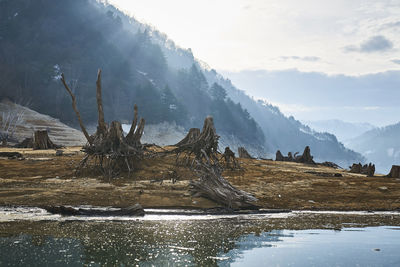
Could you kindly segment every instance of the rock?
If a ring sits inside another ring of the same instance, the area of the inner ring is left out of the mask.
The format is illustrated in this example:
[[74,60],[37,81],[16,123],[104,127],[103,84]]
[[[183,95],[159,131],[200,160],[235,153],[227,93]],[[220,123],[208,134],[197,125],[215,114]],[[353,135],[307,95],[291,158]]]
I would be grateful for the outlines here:
[[382,186],[377,188],[381,191],[386,191],[389,189],[385,186]]
[[58,156],[62,156],[64,151],[62,150],[56,150],[56,154],[54,155]]

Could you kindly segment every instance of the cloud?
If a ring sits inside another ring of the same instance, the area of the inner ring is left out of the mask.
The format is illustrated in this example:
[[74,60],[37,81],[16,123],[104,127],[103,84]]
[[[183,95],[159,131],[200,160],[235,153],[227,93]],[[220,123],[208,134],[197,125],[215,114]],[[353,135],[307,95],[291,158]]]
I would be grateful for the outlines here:
[[358,46],[355,45],[351,45],[344,47],[344,51],[347,52],[359,52],[363,53],[382,52],[387,51],[393,49],[393,43],[385,37],[381,35],[376,35],[378,36],[374,36],[363,42]]
[[381,29],[390,28],[395,28],[400,27],[400,21],[396,21],[394,22],[386,23],[381,26]]
[[321,58],[314,56],[307,56],[303,57],[295,56],[281,56],[280,59],[285,61],[290,60],[298,60],[302,61],[313,62],[320,61],[321,59]]
[[400,59],[394,59],[390,61],[396,64],[400,64]]

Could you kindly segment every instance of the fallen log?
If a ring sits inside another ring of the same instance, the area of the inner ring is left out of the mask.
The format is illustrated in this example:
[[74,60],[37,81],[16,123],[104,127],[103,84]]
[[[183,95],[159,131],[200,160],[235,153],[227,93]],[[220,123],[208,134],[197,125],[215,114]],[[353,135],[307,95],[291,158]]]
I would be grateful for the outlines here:
[[134,204],[136,205],[125,208],[121,208],[116,210],[103,210],[92,208],[94,209],[87,209],[77,208],[62,206],[44,206],[43,209],[52,214],[57,214],[65,216],[108,216],[106,217],[113,216],[144,216],[145,212],[143,208],[140,204]]
[[258,200],[255,197],[244,191],[238,189],[231,185],[227,180],[222,177],[222,169],[219,163],[211,163],[205,154],[206,162],[197,161],[197,166],[193,169],[200,180],[190,182],[190,191],[193,197],[204,197],[222,205],[225,207],[233,209],[254,209],[258,207],[252,204]]
[[23,155],[21,153],[17,152],[0,152],[0,157],[7,157],[8,159],[12,159],[23,158]]

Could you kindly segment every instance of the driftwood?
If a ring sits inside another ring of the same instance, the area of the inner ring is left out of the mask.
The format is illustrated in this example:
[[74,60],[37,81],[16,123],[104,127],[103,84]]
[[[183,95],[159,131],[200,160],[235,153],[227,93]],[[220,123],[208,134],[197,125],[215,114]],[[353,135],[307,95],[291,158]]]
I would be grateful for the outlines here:
[[398,165],[392,165],[392,167],[390,173],[385,177],[394,178],[400,178],[400,166]]
[[350,173],[355,173],[364,174],[370,177],[373,177],[375,172],[375,165],[371,163],[363,165],[360,163],[356,164],[354,163],[350,168]]
[[344,169],[335,163],[333,162],[324,161],[326,162],[318,163],[317,164],[322,166],[329,167],[337,169]]
[[279,149],[277,152],[276,153],[276,161],[282,161],[293,162],[309,164],[316,164],[313,159],[313,155],[312,157],[311,154],[309,146],[306,146],[302,155],[298,156],[298,152],[296,152],[293,156],[291,152],[289,152],[287,157],[283,156]]
[[39,131],[35,131],[33,137],[24,139],[23,141],[15,145],[16,148],[33,148],[34,150],[49,149],[58,149],[63,147],[60,145],[54,144],[50,139],[46,130],[40,131],[42,130],[37,130]]
[[[181,154],[184,153],[186,154],[187,162],[192,154],[194,154],[196,160],[203,160],[205,155],[213,161],[218,162],[217,154],[218,152],[218,142],[219,136],[216,134],[216,130],[214,126],[213,118],[209,115],[204,122],[203,128],[200,134],[190,142],[183,142],[183,144],[172,150],[170,153],[177,153],[177,160]],[[193,134],[195,131],[193,129]]]
[[62,206],[47,206],[43,207],[46,211],[53,214],[57,214],[65,216],[144,216],[145,212],[143,208],[140,204],[136,204],[136,205],[125,208],[114,210],[87,209],[77,208]]
[[21,158],[19,159],[23,158],[23,155],[21,153],[17,152],[0,152],[0,157],[7,157],[9,159],[14,159]]
[[98,114],[98,124],[96,133],[90,137],[83,123],[76,105],[76,100],[74,95],[66,83],[64,75],[61,75],[61,80],[65,88],[70,95],[72,100],[72,105],[77,117],[82,130],[88,142],[81,150],[87,154],[78,166],[78,171],[87,165],[89,158],[94,159],[104,176],[112,177],[123,171],[131,172],[136,162],[143,158],[144,148],[140,141],[144,128],[145,120],[141,118],[139,124],[137,124],[138,118],[138,109],[136,105],[134,107],[134,118],[129,132],[125,137],[122,128],[121,123],[117,121],[112,121],[109,126],[105,121],[102,100],[101,71],[99,69],[96,84],[96,94]]
[[253,196],[246,192],[233,187],[227,180],[222,177],[222,168],[217,161],[217,163],[211,163],[206,154],[203,155],[207,162],[200,161],[196,161],[196,166],[194,169],[195,173],[199,176],[199,180],[190,182],[192,196],[197,197],[204,197],[222,205],[228,208],[237,209],[253,209],[258,208],[252,203],[258,200]]
[[242,158],[253,159],[253,158],[244,147],[240,147],[239,146],[238,151],[239,158]]
[[197,139],[200,135],[200,129],[198,128],[191,128],[186,136],[181,141],[174,145],[175,146],[180,146],[192,143],[197,140]]
[[224,152],[221,158],[224,158],[225,162],[227,166],[227,167],[231,167],[231,163],[232,163],[233,167],[232,165],[233,168],[240,168],[240,166],[236,159],[235,154],[229,147],[226,147]]

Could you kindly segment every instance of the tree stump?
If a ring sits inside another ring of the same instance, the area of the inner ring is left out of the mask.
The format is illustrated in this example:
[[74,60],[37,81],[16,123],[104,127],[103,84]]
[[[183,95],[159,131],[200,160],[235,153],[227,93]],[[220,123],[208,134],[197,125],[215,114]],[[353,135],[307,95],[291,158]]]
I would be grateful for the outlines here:
[[34,132],[33,144],[33,148],[34,150],[45,149],[56,149],[61,148],[61,146],[54,144],[50,139],[48,135],[48,132],[45,130],[41,131],[39,130]]
[[102,172],[104,176],[111,177],[115,176],[123,171],[128,171],[130,176],[133,166],[136,162],[143,158],[144,148],[140,141],[142,135],[144,130],[145,121],[142,117],[138,125],[138,108],[134,104],[134,118],[129,132],[125,137],[120,122],[114,121],[109,125],[105,122],[102,101],[101,73],[99,69],[96,84],[96,92],[98,115],[98,124],[96,134],[89,136],[78,111],[75,97],[65,80],[64,74],[61,75],[61,80],[65,88],[70,95],[72,100],[72,106],[76,114],[82,130],[88,142],[82,149],[86,154],[77,169],[80,170],[86,165],[89,158],[93,158]]
[[238,162],[236,161],[235,154],[229,147],[226,147],[224,152],[222,156],[222,159],[223,157],[227,166],[229,168],[232,161],[233,168],[238,168],[240,167]]
[[58,149],[62,147],[61,145],[54,144],[50,139],[46,130],[40,131],[42,130],[39,130],[34,132],[33,138],[27,138],[25,139],[21,142],[15,145],[16,148],[32,148],[35,150],[56,149]]
[[244,147],[240,147],[239,146],[238,151],[239,158],[254,159],[253,158]]
[[174,145],[175,146],[180,146],[192,143],[197,140],[197,139],[200,135],[200,129],[198,128],[191,128],[186,136],[181,141]]
[[385,177],[394,178],[400,178],[400,166],[398,165],[392,165],[392,167],[390,173]]
[[187,160],[194,153],[196,160],[200,160],[204,159],[204,155],[207,155],[208,158],[218,163],[217,152],[218,154],[218,143],[219,137],[216,132],[212,116],[208,116],[204,122],[203,128],[199,136],[191,142],[185,143],[172,150],[170,153],[175,153],[178,155],[177,158],[178,160],[180,153],[186,153]]
[[276,155],[276,159],[274,160],[279,161],[284,161],[284,157],[280,151],[281,150],[277,150]]

